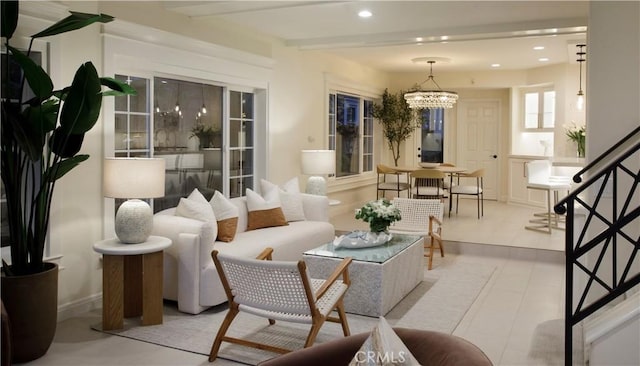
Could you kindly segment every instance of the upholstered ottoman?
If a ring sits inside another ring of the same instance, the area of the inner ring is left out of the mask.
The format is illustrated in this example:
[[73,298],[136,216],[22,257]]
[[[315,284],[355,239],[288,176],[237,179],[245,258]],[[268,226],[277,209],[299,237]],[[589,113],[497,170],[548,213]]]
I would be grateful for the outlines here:
[[[491,366],[492,362],[477,346],[459,337],[439,332],[401,328],[394,328],[396,333],[421,365],[438,366]],[[330,365],[335,366],[348,365],[369,335],[369,333],[362,333],[319,344],[276,357],[260,363],[259,366],[282,366],[289,365],[322,366]]]

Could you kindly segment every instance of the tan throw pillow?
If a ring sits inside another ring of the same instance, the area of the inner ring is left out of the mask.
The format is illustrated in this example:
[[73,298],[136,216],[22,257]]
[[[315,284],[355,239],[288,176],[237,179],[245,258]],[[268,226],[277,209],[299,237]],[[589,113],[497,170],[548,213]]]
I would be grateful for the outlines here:
[[210,237],[214,239],[218,233],[218,227],[212,224],[216,222],[216,218],[213,210],[211,206],[204,196],[195,188],[187,198],[180,198],[179,204],[176,208],[175,213],[176,216],[180,216],[211,223],[207,228],[210,227],[211,232]]
[[268,190],[261,196],[249,188],[246,189],[246,195],[248,214],[248,219],[247,230],[252,230],[269,227],[288,225],[281,207],[280,204],[278,188],[276,186],[275,189]]
[[420,365],[392,328],[383,317],[380,317],[378,325],[372,330],[371,334],[356,353],[349,364],[351,366],[362,366],[413,365]]
[[234,238],[236,234],[239,213],[237,208],[231,201],[218,191],[215,191],[214,195],[209,203],[213,210],[217,220],[217,227],[218,231],[217,240],[225,242],[231,242]]
[[305,221],[305,217],[302,198],[297,185],[297,178],[294,178],[287,182],[280,188],[267,180],[261,179],[261,192],[266,192],[274,189],[278,190],[281,207],[287,222],[298,221]]

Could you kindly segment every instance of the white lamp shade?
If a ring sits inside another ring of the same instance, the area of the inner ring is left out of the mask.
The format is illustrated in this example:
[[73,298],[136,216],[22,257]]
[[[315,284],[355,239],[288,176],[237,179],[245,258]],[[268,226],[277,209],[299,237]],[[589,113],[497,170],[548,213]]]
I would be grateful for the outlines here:
[[336,165],[335,158],[335,150],[302,150],[302,172],[306,175],[321,175],[334,174]]
[[131,198],[155,198],[164,196],[165,188],[165,159],[147,158],[105,158],[104,163],[104,170],[103,193],[105,197],[128,199]]

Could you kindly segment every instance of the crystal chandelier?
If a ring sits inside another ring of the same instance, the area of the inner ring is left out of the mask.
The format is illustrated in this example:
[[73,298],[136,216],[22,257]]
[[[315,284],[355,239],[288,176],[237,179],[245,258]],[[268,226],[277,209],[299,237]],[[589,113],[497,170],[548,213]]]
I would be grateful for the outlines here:
[[[457,92],[443,91],[433,78],[432,69],[435,62],[434,60],[430,60],[426,61],[430,64],[430,73],[428,79],[424,81],[421,85],[431,81],[438,89],[426,90],[418,90],[408,92],[403,95],[405,99],[411,109],[443,108],[450,109],[456,102],[458,98]],[[420,86],[416,86],[417,90]]]

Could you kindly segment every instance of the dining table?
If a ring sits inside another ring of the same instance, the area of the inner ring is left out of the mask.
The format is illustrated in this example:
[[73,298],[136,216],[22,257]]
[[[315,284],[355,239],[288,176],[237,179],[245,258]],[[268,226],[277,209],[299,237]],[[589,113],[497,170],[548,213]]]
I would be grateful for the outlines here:
[[415,167],[407,166],[399,166],[391,167],[395,170],[400,173],[407,173],[407,180],[411,186],[410,174],[415,171],[423,169],[427,170],[430,169],[435,169],[439,170],[448,175],[450,179],[450,183],[449,187],[453,186],[453,179],[457,174],[468,172],[468,168],[462,167],[445,165],[445,166],[440,165],[433,167],[425,167],[419,166]]

